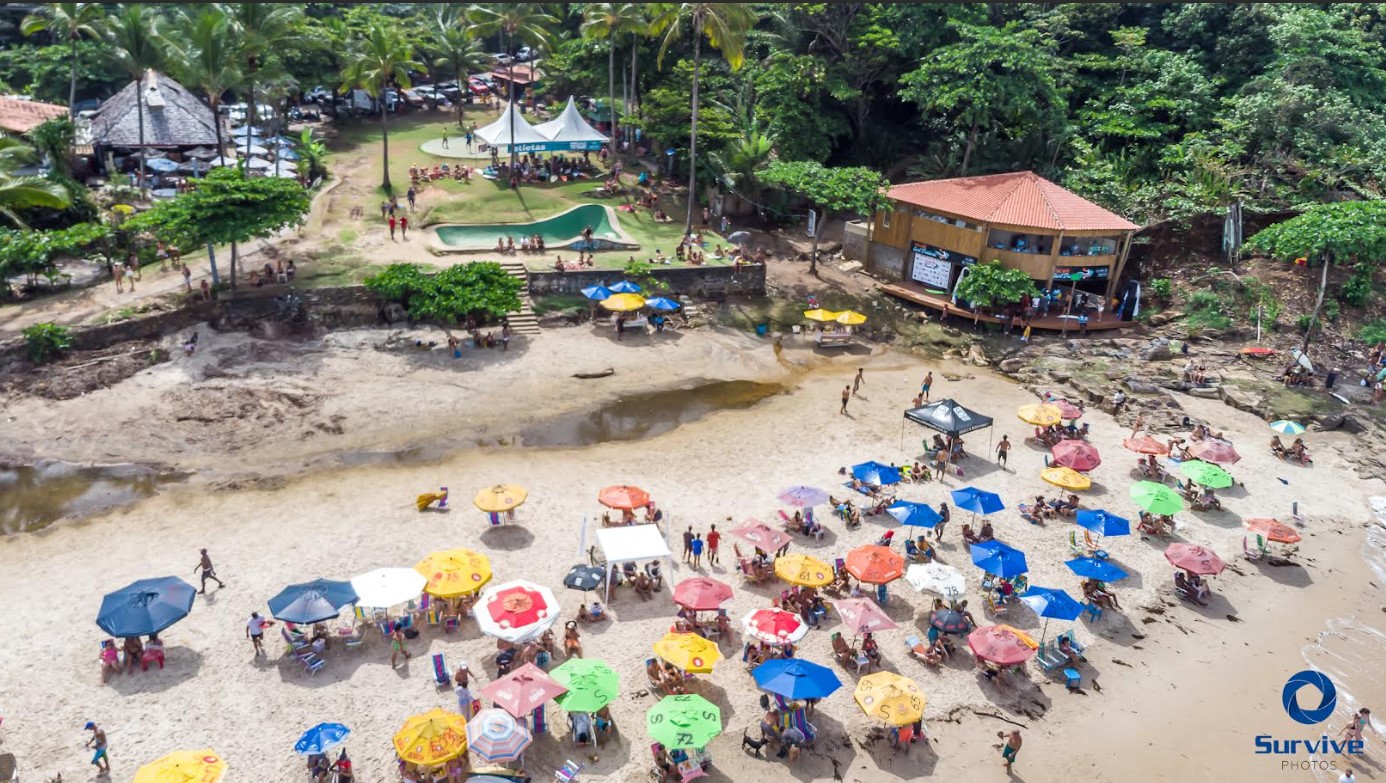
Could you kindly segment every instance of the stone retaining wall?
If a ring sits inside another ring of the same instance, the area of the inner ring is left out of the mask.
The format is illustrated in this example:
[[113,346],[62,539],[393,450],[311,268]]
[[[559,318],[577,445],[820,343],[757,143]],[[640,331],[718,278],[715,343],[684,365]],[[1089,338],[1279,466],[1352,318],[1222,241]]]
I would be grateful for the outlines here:
[[[655,268],[649,274],[668,288],[670,293],[702,297],[717,297],[727,295],[761,295],[765,294],[766,272],[764,265],[744,265],[738,270],[731,266]],[[532,295],[576,293],[587,287],[618,282],[622,276],[618,270],[587,270],[560,272],[528,272],[529,291]]]

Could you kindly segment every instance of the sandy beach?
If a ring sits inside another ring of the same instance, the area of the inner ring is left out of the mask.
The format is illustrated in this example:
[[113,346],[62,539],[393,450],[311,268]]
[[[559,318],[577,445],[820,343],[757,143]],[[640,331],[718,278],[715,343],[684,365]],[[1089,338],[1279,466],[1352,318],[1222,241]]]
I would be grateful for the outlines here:
[[[584,596],[560,586],[599,522],[598,489],[617,482],[641,486],[658,501],[674,531],[747,519],[776,520],[776,492],[794,483],[840,491],[839,468],[866,460],[913,461],[927,432],[900,419],[926,370],[935,372],[934,398],[952,397],[996,419],[994,430],[970,434],[966,478],[903,486],[899,497],[935,504],[968,483],[999,493],[1009,508],[992,517],[998,538],[1028,553],[1030,583],[1080,593],[1067,568],[1069,522],[1030,526],[1012,508],[1037,493],[1055,494],[1038,476],[1046,452],[1022,440],[1032,429],[1014,417],[1036,394],[987,371],[886,352],[828,359],[789,341],[781,355],[769,341],[712,329],[619,344],[608,334],[577,328],[551,331],[508,352],[468,352],[462,360],[410,346],[441,335],[346,331],[304,344],[205,332],[198,355],[154,367],[110,389],[62,402],[24,398],[6,402],[0,437],[6,457],[159,464],[191,474],[150,498],[104,514],[0,540],[0,602],[11,621],[10,639],[0,650],[0,751],[18,754],[27,779],[93,780],[82,746],[84,721],[97,720],[111,735],[113,780],[128,781],[139,765],[176,748],[214,747],[231,764],[227,781],[303,779],[292,743],[304,729],[325,719],[347,723],[359,781],[396,780],[390,737],[407,716],[456,701],[433,686],[428,654],[442,651],[452,667],[466,661],[484,684],[494,677],[494,642],[468,621],[452,635],[425,629],[407,665],[393,671],[378,635],[356,650],[330,649],[324,671],[310,678],[273,643],[269,657],[256,659],[243,635],[246,618],[285,584],[321,577],[344,579],[379,566],[410,566],[435,549],[466,546],[489,555],[498,581],[522,577],[554,587],[570,616]],[[935,671],[906,655],[904,636],[919,633],[931,596],[894,583],[888,612],[902,627],[880,635],[885,667],[916,679],[926,694],[930,743],[896,755],[850,698],[856,674],[836,667],[845,687],[818,706],[818,746],[792,766],[743,754],[739,736],[758,722],[757,689],[739,657],[740,633],[720,645],[728,658],[693,688],[721,706],[725,731],[712,745],[713,779],[892,781],[925,775],[960,781],[1004,780],[995,733],[1019,724],[1027,740],[1012,778],[1025,781],[1314,780],[1313,774],[1252,753],[1255,734],[1317,737],[1320,730],[1291,723],[1278,701],[1286,677],[1313,662],[1343,679],[1337,711],[1322,729],[1333,734],[1356,704],[1386,704],[1371,624],[1381,625],[1381,578],[1365,561],[1373,495],[1386,495],[1381,480],[1359,481],[1343,458],[1356,442],[1345,433],[1310,434],[1314,467],[1288,466],[1266,452],[1266,423],[1213,401],[1179,397],[1189,415],[1216,423],[1244,456],[1230,471],[1242,485],[1222,493],[1225,512],[1180,514],[1177,539],[1211,547],[1228,562],[1207,609],[1175,599],[1163,543],[1130,536],[1103,542],[1131,578],[1115,585],[1125,611],[1073,625],[1088,649],[1081,694],[1029,666],[1030,680],[999,688],[976,675],[966,651]],[[622,694],[612,708],[620,735],[589,758],[569,741],[560,709],[525,758],[537,781],[568,759],[582,759],[588,780],[645,781],[651,763],[643,716],[656,700],[647,691],[642,663],[673,617],[668,585],[696,572],[680,564],[653,602],[621,590],[612,597],[613,622],[583,628],[585,655],[607,661],[622,677]],[[94,618],[101,595],[138,578],[175,574],[191,581],[199,547],[208,547],[228,587],[199,598],[190,616],[164,633],[168,668],[100,681]],[[1136,518],[1128,493],[1135,456],[1119,446],[1129,429],[1092,410],[1092,440],[1104,458],[1082,503]],[[1294,500],[1306,521],[1294,566],[1277,567],[1240,558],[1243,517],[1287,519]],[[502,482],[522,484],[531,492],[514,525],[491,528],[469,502],[476,489]],[[822,541],[797,537],[792,549],[830,560],[896,526],[882,515],[849,533],[834,519]],[[727,539],[722,566],[700,570],[734,586],[733,619],[767,605],[781,586],[747,587],[735,572]],[[967,576],[973,612],[983,624],[976,570],[961,543],[959,512],[938,553]],[[686,397],[656,397],[657,416],[684,417],[678,427],[654,426],[621,400],[681,391]],[[731,411],[698,400],[696,389],[727,380],[775,385],[774,393],[717,387],[714,402],[736,398]],[[799,655],[830,666],[832,622],[806,637]],[[1358,780],[1386,779],[1381,738],[1370,733]],[[411,499],[442,484],[453,490],[450,512],[419,514]],[[554,418],[570,446],[523,447]],[[1015,443],[1007,470],[982,457],[1003,433]],[[842,416],[838,395],[859,366],[867,382]],[[1022,606],[1003,621],[1038,633],[1042,622]],[[610,367],[608,378],[574,378]]]

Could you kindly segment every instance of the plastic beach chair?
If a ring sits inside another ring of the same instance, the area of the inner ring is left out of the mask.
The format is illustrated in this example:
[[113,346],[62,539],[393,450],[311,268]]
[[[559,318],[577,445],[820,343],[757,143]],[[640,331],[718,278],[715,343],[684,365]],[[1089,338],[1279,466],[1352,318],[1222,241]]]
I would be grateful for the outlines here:
[[562,767],[555,771],[555,783],[575,783],[578,775],[584,765],[578,763],[571,760],[567,760]]
[[433,674],[435,685],[440,688],[446,687],[451,684],[451,678],[446,666],[443,653],[432,654]]

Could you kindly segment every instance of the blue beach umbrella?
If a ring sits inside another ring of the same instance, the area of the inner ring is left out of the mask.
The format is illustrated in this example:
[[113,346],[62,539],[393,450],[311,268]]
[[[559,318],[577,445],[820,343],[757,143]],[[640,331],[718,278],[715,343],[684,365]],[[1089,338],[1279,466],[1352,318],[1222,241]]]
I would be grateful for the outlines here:
[[290,585],[268,601],[272,616],[282,621],[300,624],[310,624],[337,617],[342,607],[355,603],[360,599],[349,582],[318,579],[312,582]]
[[345,725],[338,723],[321,723],[306,731],[294,745],[294,751],[300,755],[308,755],[323,754],[340,745],[350,733],[350,729]]
[[929,528],[935,527],[943,519],[936,510],[925,504],[902,500],[894,502],[885,511],[902,525]]
[[592,301],[602,301],[610,297],[613,293],[611,289],[601,285],[596,285],[585,288],[581,290],[583,296]]
[[852,474],[856,479],[869,484],[880,486],[895,484],[901,482],[901,474],[897,468],[873,460],[852,466]]
[[651,298],[646,300],[646,306],[659,311],[672,312],[681,308],[680,302],[664,297]]
[[961,509],[984,515],[996,512],[1004,509],[1004,505],[998,495],[973,487],[967,487],[950,492],[954,505]]
[[988,573],[1004,578],[1012,578],[1028,571],[1028,567],[1024,553],[1001,542],[993,540],[972,545],[971,552],[973,563]]
[[1020,596],[1020,600],[1032,609],[1036,615],[1045,619],[1041,640],[1041,646],[1047,634],[1047,626],[1049,619],[1072,621],[1077,620],[1085,610],[1084,605],[1073,598],[1063,590],[1039,587],[1030,587],[1025,594]]
[[815,663],[797,658],[779,658],[761,664],[752,673],[758,686],[765,691],[783,696],[788,699],[822,699],[840,688],[842,683],[833,670]]
[[1270,428],[1274,431],[1280,434],[1291,435],[1298,435],[1302,434],[1307,430],[1304,426],[1296,422],[1288,420],[1278,420],[1270,424]]
[[178,170],[179,164],[176,162],[167,158],[154,158],[146,161],[145,165],[147,169],[160,173],[171,173]]
[[143,636],[158,633],[182,619],[189,613],[195,599],[196,589],[179,578],[170,576],[137,581],[104,597],[96,621],[101,630],[115,637]]
[[1123,570],[1107,561],[1089,557],[1085,557],[1066,561],[1065,565],[1076,575],[1085,578],[1095,579],[1104,582],[1112,582],[1127,578],[1128,574]]
[[641,293],[641,286],[627,280],[623,280],[609,287],[612,293]]
[[1076,521],[1078,525],[1092,532],[1105,536],[1130,535],[1130,525],[1128,520],[1104,510],[1078,510],[1076,517]]

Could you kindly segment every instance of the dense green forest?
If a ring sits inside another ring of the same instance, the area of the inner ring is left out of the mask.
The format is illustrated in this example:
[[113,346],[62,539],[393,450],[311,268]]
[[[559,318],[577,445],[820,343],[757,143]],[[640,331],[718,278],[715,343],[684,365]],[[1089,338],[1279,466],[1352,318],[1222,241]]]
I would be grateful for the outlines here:
[[[1143,223],[1176,220],[1242,199],[1253,209],[1282,209],[1330,199],[1337,193],[1380,196],[1386,159],[1386,4],[1139,4],[1065,3],[883,4],[861,3],[748,4],[747,20],[724,19],[735,4],[549,4],[533,23],[535,35],[511,35],[505,44],[466,5],[309,3],[288,21],[292,28],[258,56],[258,79],[279,89],[336,87],[373,27],[392,28],[439,80],[451,78],[447,27],[459,28],[487,52],[534,43],[544,59],[549,94],[628,98],[645,133],[682,151],[688,148],[695,40],[690,22],[705,21],[699,59],[698,174],[755,189],[755,173],[775,158],[874,167],[894,180],[1033,169]],[[24,35],[13,11],[0,20],[0,90],[65,104],[74,52],[78,99],[107,97],[129,79],[98,37],[79,34],[74,43],[59,29]],[[148,4],[169,22],[184,9],[177,4]],[[164,36],[177,44],[182,32],[166,23]],[[482,4],[502,12],[513,4]]]

